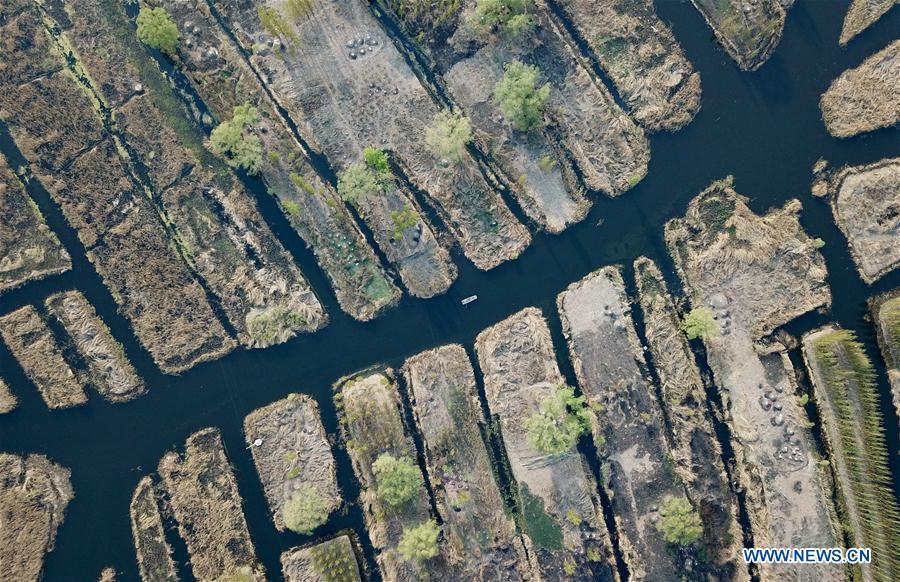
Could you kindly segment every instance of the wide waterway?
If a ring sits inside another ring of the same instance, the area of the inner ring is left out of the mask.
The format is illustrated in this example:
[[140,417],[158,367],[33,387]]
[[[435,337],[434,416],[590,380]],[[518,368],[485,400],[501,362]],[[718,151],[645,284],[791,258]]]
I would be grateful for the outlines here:
[[[138,580],[127,507],[140,477],[153,471],[166,450],[182,447],[186,436],[206,426],[219,427],[236,473],[251,534],[271,580],[281,579],[279,553],[310,538],[275,531],[241,428],[244,415],[291,392],[309,393],[319,401],[328,433],[335,435],[337,421],[329,387],[338,377],[378,363],[398,367],[407,356],[438,345],[459,341],[470,348],[478,332],[528,305],[542,308],[560,340],[554,297],[567,285],[601,266],[619,262],[631,277],[631,261],[643,253],[663,266],[674,290],[678,288],[661,236],[664,221],[684,213],[689,200],[716,179],[733,174],[737,191],[751,199],[751,206],[757,213],[795,197],[803,201],[802,223],[812,237],[822,237],[834,302],[831,315],[810,315],[788,326],[792,333],[804,332],[830,319],[859,334],[877,368],[895,485],[900,484],[897,420],[889,403],[887,383],[864,302],[870,295],[900,286],[900,272],[892,273],[870,288],[861,281],[826,203],[809,196],[812,165],[821,157],[835,165],[868,163],[900,153],[900,129],[894,128],[847,140],[830,138],[821,120],[817,100],[833,78],[888,44],[900,29],[900,9],[896,8],[843,49],[836,44],[849,0],[799,0],[789,12],[783,40],[770,60],[756,72],[744,74],[718,46],[700,14],[688,2],[657,0],[657,11],[672,28],[702,78],[702,108],[694,121],[678,133],[654,135],[648,177],[616,201],[597,196],[589,217],[558,236],[538,234],[521,258],[487,273],[478,271],[456,251],[453,256],[460,268],[459,279],[445,296],[428,300],[406,299],[373,322],[360,324],[341,312],[322,272],[268,195],[256,185],[257,198],[266,219],[300,264],[327,308],[332,321],[324,330],[269,349],[237,352],[178,377],[162,376],[136,340],[84,254],[84,249],[45,192],[33,183],[28,188],[73,258],[74,271],[26,286],[0,297],[0,314],[27,303],[41,304],[50,293],[74,287],[86,293],[149,385],[149,394],[129,404],[111,405],[92,392],[90,404],[69,411],[49,411],[6,348],[0,343],[0,371],[20,400],[17,410],[0,418],[0,452],[41,453],[71,469],[75,495],[45,568],[46,580],[92,580],[105,565],[115,567],[122,580]],[[333,517],[318,535],[352,527],[362,538],[369,563],[373,563],[358,507],[351,505],[346,513]],[[358,491],[346,454],[336,446],[339,481],[347,501],[354,501]],[[22,160],[2,127],[0,147],[16,167]],[[184,545],[174,544],[183,579],[192,580]],[[478,293],[479,301],[462,308],[460,299]]]

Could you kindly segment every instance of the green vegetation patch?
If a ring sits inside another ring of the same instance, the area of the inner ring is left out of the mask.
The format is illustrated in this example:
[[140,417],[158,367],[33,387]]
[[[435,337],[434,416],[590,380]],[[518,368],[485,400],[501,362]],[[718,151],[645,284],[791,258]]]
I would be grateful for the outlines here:
[[287,528],[301,534],[308,534],[327,521],[329,513],[326,500],[313,485],[305,484],[295,491],[292,496],[285,504],[282,510],[282,515]]
[[344,538],[339,538],[316,545],[310,549],[315,570],[325,578],[326,582],[352,582],[358,579],[358,568],[355,556],[348,544],[343,543]]
[[859,511],[862,538],[873,550],[872,570],[878,580],[890,580],[892,572],[900,571],[900,555],[895,551],[900,544],[900,514],[893,494],[881,411],[873,367],[862,346],[850,330],[836,330],[820,338],[813,343],[812,349],[823,377],[824,384],[821,388],[826,391],[837,418],[835,429],[841,441],[852,490],[844,493],[854,497]]
[[713,314],[712,310],[706,307],[699,307],[693,309],[684,316],[681,326],[689,339],[695,339],[700,338],[706,340],[719,334],[719,328]]
[[550,551],[558,551],[564,548],[564,538],[561,526],[550,516],[545,512],[543,500],[532,494],[526,485],[522,484],[520,490],[523,524],[523,529],[537,546]]
[[703,198],[699,206],[699,212],[701,220],[707,225],[712,232],[717,233],[723,231],[727,222],[733,214],[736,206],[735,200],[718,195],[711,195]]

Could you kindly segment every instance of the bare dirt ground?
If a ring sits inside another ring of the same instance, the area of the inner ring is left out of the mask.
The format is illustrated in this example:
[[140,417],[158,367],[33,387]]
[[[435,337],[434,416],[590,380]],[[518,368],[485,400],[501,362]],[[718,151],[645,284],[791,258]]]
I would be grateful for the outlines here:
[[281,554],[281,560],[283,572],[286,582],[359,582],[363,580],[357,559],[357,552],[349,535],[340,535],[334,538],[305,547],[292,549]]
[[870,26],[879,19],[897,3],[897,0],[853,0],[846,14],[839,41],[840,45],[845,45],[857,35]]
[[[282,509],[297,491],[312,487],[322,497],[330,513],[341,505],[342,499],[337,483],[335,465],[327,435],[321,421],[315,400],[305,395],[293,394],[287,398],[254,411],[244,419],[244,434],[265,492],[276,527],[282,532],[285,528]],[[259,440],[263,442],[258,445],[254,444]]]
[[642,348],[635,331],[621,274],[617,267],[605,267],[572,284],[556,299],[571,358],[582,392],[596,409],[595,439],[601,456],[603,483],[612,502],[621,548],[631,575],[640,580],[705,579],[696,551],[669,548],[657,526],[660,506],[670,499],[687,497],[674,471],[665,464],[674,458],[666,440],[663,410],[656,397],[646,369]]
[[[289,255],[268,228],[249,193],[222,161],[213,157],[204,149],[202,133],[193,125],[172,90],[135,35],[123,8],[108,0],[87,0],[76,3],[65,1],[56,18],[64,32],[59,40],[74,49],[74,56],[85,69],[88,80],[97,75],[106,82],[90,82],[90,89],[109,107],[119,129],[115,135],[134,158],[134,162],[146,168],[150,190],[164,221],[172,223],[181,252],[221,303],[242,344],[252,347],[264,347],[287,340],[298,332],[313,331],[323,326],[327,318],[318,300]],[[114,56],[108,47],[114,45],[121,48]],[[115,70],[116,81],[107,78]]]
[[55,234],[49,229],[38,208],[25,191],[20,181],[11,170],[5,157],[0,154],[0,293],[17,287],[27,282],[67,271],[71,268],[71,261],[68,254],[60,244]]
[[876,334],[887,369],[888,377],[891,387],[893,402],[899,418],[900,416],[900,289],[894,290],[877,296],[869,301],[869,309],[876,326]]
[[755,70],[767,60],[781,39],[787,11],[793,3],[793,0],[761,0],[754,2],[748,2],[741,0],[692,0],[693,5],[698,9],[714,32],[718,41],[742,70]]
[[70,470],[51,462],[43,455],[31,455],[26,458],[0,452],[0,547],[0,570],[7,581],[36,581],[41,579],[45,553],[53,550],[57,531],[64,519],[67,506],[74,496],[70,480]]
[[636,121],[649,131],[676,131],[691,121],[700,108],[701,87],[699,74],[695,72],[668,26],[656,15],[652,0],[558,0],[559,5],[584,40],[588,43],[599,63],[612,80]]
[[[308,18],[287,23],[290,31],[278,41],[287,47],[280,51],[260,50],[249,59],[313,147],[334,160],[357,157],[366,146],[388,149],[413,184],[428,194],[469,259],[479,268],[489,269],[518,256],[530,242],[530,234],[514,217],[497,192],[487,183],[476,162],[467,152],[458,163],[436,158],[425,145],[425,128],[440,110],[369,11],[366,3],[358,0],[327,0],[315,3]],[[216,5],[246,50],[275,41],[260,21],[257,5],[227,0]],[[352,40],[365,41],[366,35],[376,43],[358,54],[346,45]],[[283,0],[273,1],[269,8],[283,11]]]
[[391,368],[374,371],[367,371],[338,381],[335,385],[335,402],[339,412],[343,439],[351,460],[355,474],[360,484],[360,501],[370,539],[377,552],[376,558],[384,580],[415,581],[448,574],[443,552],[420,566],[404,559],[397,549],[397,545],[404,530],[430,520],[430,505],[427,491],[423,484],[408,503],[398,508],[393,508],[377,496],[377,483],[372,466],[380,455],[386,453],[398,458],[407,458],[415,462],[416,452],[412,438],[407,434],[400,406],[398,389]]
[[34,4],[15,1],[7,11],[14,15],[0,26],[0,61],[11,63],[0,76],[0,88],[5,96],[0,114],[20,150],[30,163],[30,169],[61,207],[67,219],[77,231],[88,256],[125,314],[131,320],[136,334],[165,373],[178,373],[200,362],[217,358],[231,350],[235,345],[216,318],[203,290],[179,256],[170,248],[171,238],[140,187],[130,175],[95,111],[93,102],[68,70],[65,61],[46,32]]
[[419,354],[407,360],[404,366],[404,373],[417,426],[424,439],[426,464],[438,510],[443,521],[447,557],[458,579],[477,580],[528,580],[532,575],[524,547],[495,480],[490,458],[481,430],[484,424],[472,367],[464,348],[459,345],[448,345]]
[[0,318],[0,335],[29,378],[38,389],[47,406],[53,410],[78,406],[87,402],[83,379],[77,375],[65,358],[62,349],[45,321],[33,306],[27,305]]
[[857,566],[863,580],[893,580],[900,577],[900,562],[894,549],[900,538],[900,514],[893,500],[884,439],[883,425],[876,394],[872,389],[872,377],[868,377],[864,369],[872,370],[870,361],[858,362],[858,356],[865,353],[859,343],[842,335],[842,331],[834,325],[827,325],[803,336],[803,354],[824,426],[823,432],[829,451],[829,455],[840,491],[839,502],[850,525],[849,535],[855,547],[868,547],[872,549],[872,563]]
[[832,136],[844,138],[895,125],[900,121],[900,39],[868,58],[860,66],[846,71],[833,81],[820,100],[820,106],[826,127]]
[[218,430],[213,428],[207,428],[193,434],[187,439],[183,456],[173,452],[167,453],[161,460],[158,468],[181,536],[187,545],[192,573],[200,581],[238,579],[248,582],[262,582],[266,577],[257,559],[242,509],[242,500]]
[[171,556],[171,548],[166,541],[164,528],[157,498],[157,493],[151,477],[142,477],[135,490],[130,506],[130,515],[133,538],[140,575],[144,582],[174,582],[178,580],[174,563]]
[[329,279],[342,309],[356,319],[368,321],[399,300],[400,292],[383,270],[382,266],[334,189],[318,175],[311,165],[307,153],[281,115],[236,45],[212,15],[205,0],[152,0],[149,4],[165,8],[177,23],[184,39],[179,46],[177,64],[217,120],[230,120],[235,106],[249,104],[257,109],[260,119],[253,129],[266,151],[259,173],[268,190],[278,201],[286,217],[313,252]]
[[75,348],[85,363],[88,381],[103,397],[112,402],[124,402],[146,394],[146,387],[126,356],[122,347],[111,335],[108,329],[85,297],[79,291],[69,291],[49,296],[45,303],[47,309],[62,325],[70,337]]
[[612,560],[611,548],[597,493],[597,485],[577,449],[555,457],[535,451],[528,439],[523,421],[539,410],[540,402],[552,394],[557,387],[565,383],[558,369],[549,330],[541,312],[535,308],[527,308],[480,333],[475,343],[491,415],[497,417],[523,513],[523,534],[537,558],[541,576],[552,579],[563,576],[563,568],[568,568],[572,576],[601,580],[617,580],[618,575]]
[[[759,339],[803,313],[831,303],[824,260],[800,225],[797,217],[801,205],[795,199],[763,216],[754,215],[727,180],[715,183],[691,202],[684,218],[673,219],[666,226],[666,241],[693,306],[712,309],[718,327],[705,341],[707,357],[721,395],[725,417],[731,428],[735,455],[735,475],[745,492],[755,546],[833,547],[837,540],[828,474],[819,466],[806,414],[797,397],[795,374],[784,347],[775,341],[760,346]],[[803,574],[793,565],[772,565],[761,568],[763,576],[815,577],[819,580],[844,580],[845,572],[840,566],[803,567]]]
[[647,340],[660,383],[661,393],[669,419],[676,475],[684,482],[689,498],[698,508],[704,524],[703,544],[711,558],[722,567],[722,577],[731,569],[731,579],[748,579],[747,567],[737,560],[743,536],[737,520],[737,502],[729,486],[729,480],[722,462],[722,452],[705,405],[707,398],[703,381],[685,335],[680,326],[681,322],[660,270],[651,259],[640,257],[634,263],[636,285],[645,326]]
[[828,192],[834,220],[849,242],[851,253],[863,280],[870,285],[900,264],[900,158],[882,160],[868,165],[841,168],[833,175],[818,179],[824,184],[813,190]]

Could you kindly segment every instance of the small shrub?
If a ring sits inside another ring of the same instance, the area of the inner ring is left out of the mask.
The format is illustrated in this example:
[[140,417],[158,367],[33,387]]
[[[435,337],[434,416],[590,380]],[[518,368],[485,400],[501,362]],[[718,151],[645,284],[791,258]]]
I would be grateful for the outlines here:
[[587,549],[586,555],[589,561],[594,562],[601,562],[602,559],[600,551],[595,547],[592,546]]
[[389,165],[389,160],[388,156],[384,151],[377,148],[368,147],[364,149],[363,157],[367,166],[380,174],[389,174],[391,171]]
[[382,453],[373,464],[372,469],[376,479],[378,497],[392,507],[398,507],[404,505],[413,499],[423,483],[421,472],[418,467],[407,457],[397,458],[388,453]]
[[210,138],[210,149],[218,155],[223,156],[228,164],[233,167],[242,168],[252,175],[258,174],[263,158],[263,147],[259,137],[248,132],[249,128],[254,124],[259,122],[258,111],[248,103],[234,107],[232,119],[220,123],[212,132]]
[[314,0],[287,0],[285,3],[285,7],[288,17],[296,21],[310,16],[314,6]]
[[407,228],[417,226],[419,218],[416,212],[408,206],[404,206],[404,208],[400,211],[391,212],[391,218],[393,222],[394,228],[393,236],[395,240],[403,240],[403,233]]
[[582,518],[578,512],[573,509],[569,509],[566,514],[566,518],[572,525],[577,527],[581,525],[582,521]]
[[325,500],[315,487],[311,485],[306,485],[298,489],[286,503],[282,510],[282,514],[286,527],[300,534],[309,534],[316,528],[326,522],[329,514]]
[[570,558],[565,558],[563,565],[563,569],[566,575],[570,577],[574,575],[577,569],[577,564]]
[[547,173],[553,170],[556,166],[556,162],[554,158],[549,155],[545,155],[538,160],[538,167],[543,173]]
[[686,546],[696,543],[702,535],[702,523],[698,512],[694,510],[687,498],[673,498],[664,502],[660,510],[661,518],[657,524],[657,529],[661,532],[668,543]]
[[459,113],[452,113],[445,110],[436,114],[431,125],[426,130],[425,139],[427,145],[436,157],[456,161],[462,158],[466,145],[472,139],[472,133],[470,121]]
[[154,8],[142,7],[136,19],[138,37],[141,42],[149,46],[170,54],[174,53],[179,41],[179,32],[177,26],[167,11],[162,7]]
[[532,6],[533,0],[477,0],[475,10],[469,21],[470,25],[478,32],[488,32],[501,31],[513,37],[517,36],[532,26],[533,21],[527,12]]
[[589,431],[594,414],[585,404],[585,397],[575,397],[573,388],[562,386],[540,403],[539,411],[525,421],[525,425],[529,442],[537,451],[552,455],[564,454],[572,449],[581,435]]
[[438,551],[437,541],[440,534],[440,530],[434,520],[430,520],[410,528],[405,528],[398,544],[398,551],[406,560],[421,563],[437,555]]
[[815,249],[819,249],[823,248],[826,244],[824,240],[820,238],[816,237],[818,238],[813,239],[812,244]]
[[700,307],[691,310],[684,318],[681,326],[689,339],[694,339],[698,338],[707,339],[718,335],[719,329],[710,308]]
[[504,116],[518,129],[522,131],[529,131],[539,126],[543,120],[543,110],[550,93],[550,86],[548,82],[537,88],[539,69],[516,60],[506,65],[504,76],[497,84],[494,91],[494,99]]
[[270,35],[295,42],[298,40],[296,33],[287,21],[276,9],[267,7],[260,5],[257,10],[259,20],[263,27]]

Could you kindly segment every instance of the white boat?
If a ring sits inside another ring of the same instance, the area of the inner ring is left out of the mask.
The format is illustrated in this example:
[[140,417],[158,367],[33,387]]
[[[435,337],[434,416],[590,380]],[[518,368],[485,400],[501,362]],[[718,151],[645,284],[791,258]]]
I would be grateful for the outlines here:
[[461,301],[461,304],[465,306],[477,300],[479,296],[475,295],[470,295],[472,296],[467,297]]

